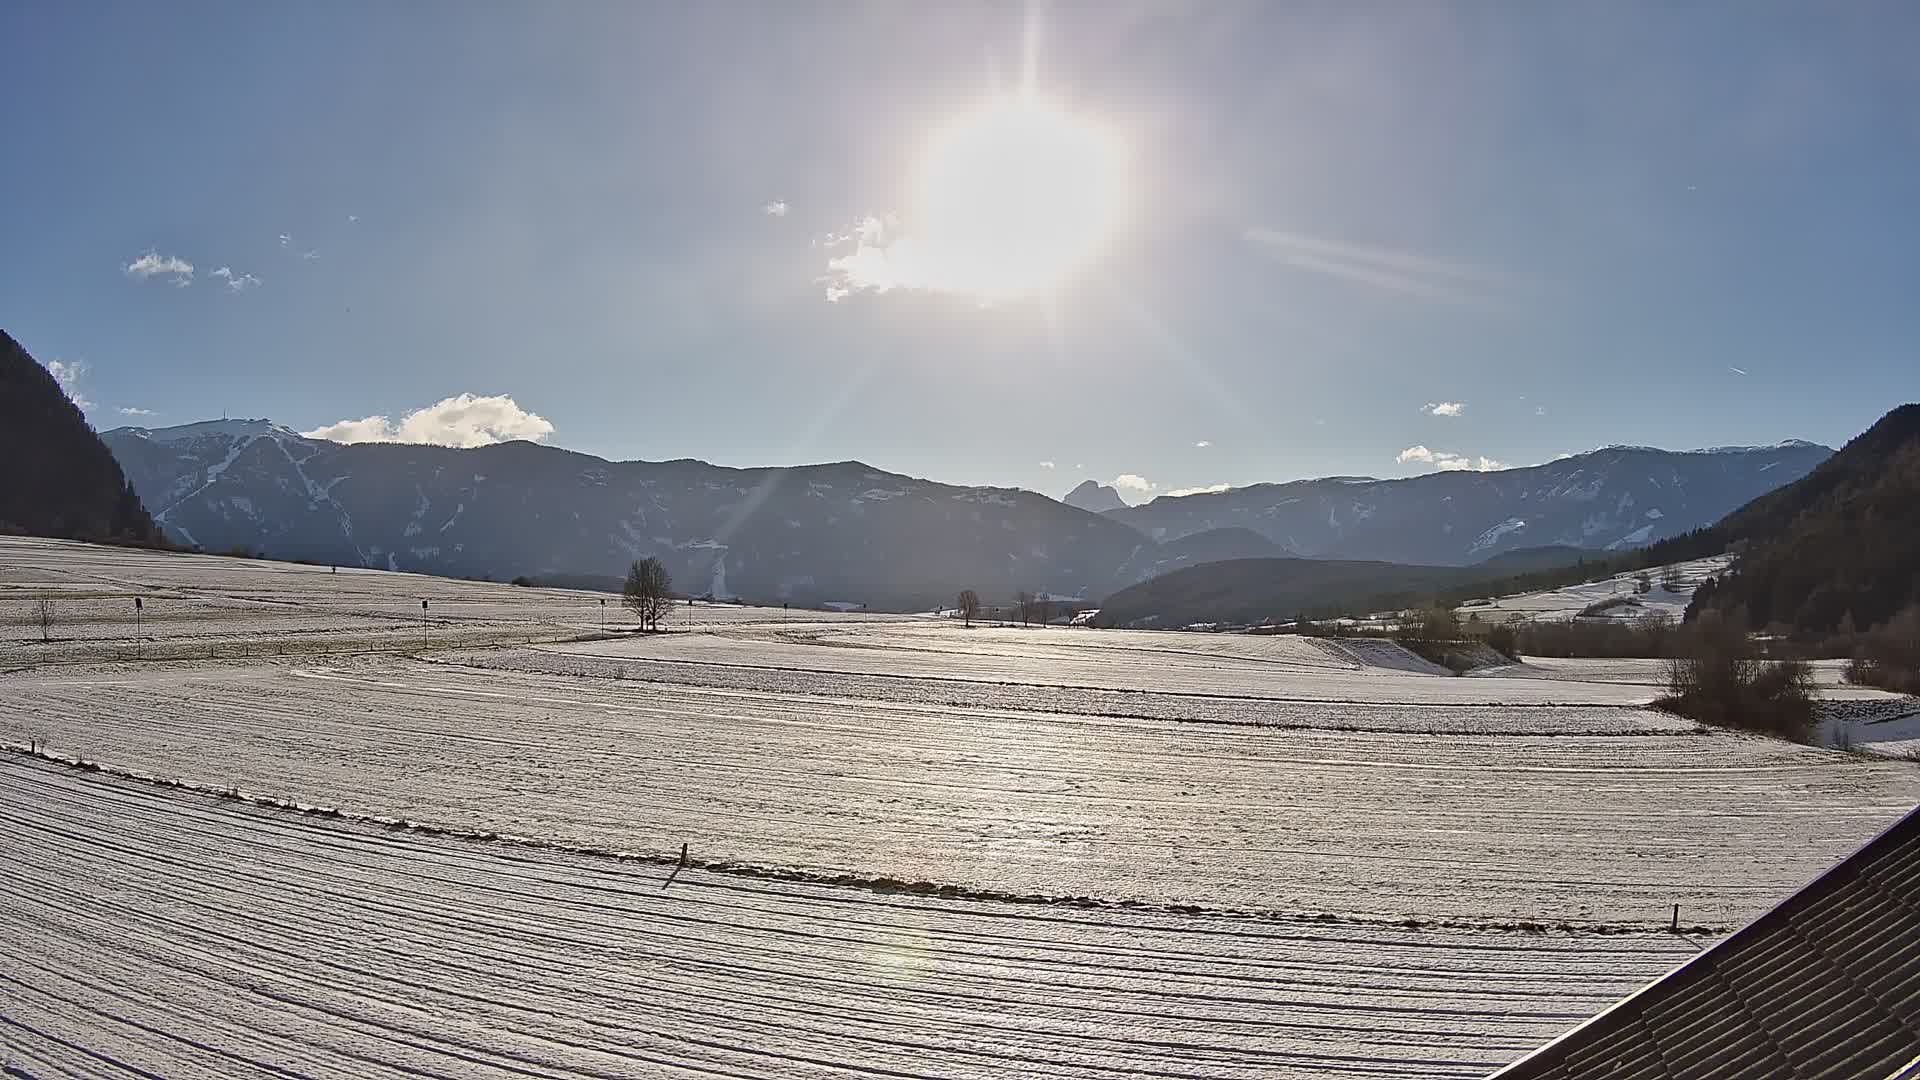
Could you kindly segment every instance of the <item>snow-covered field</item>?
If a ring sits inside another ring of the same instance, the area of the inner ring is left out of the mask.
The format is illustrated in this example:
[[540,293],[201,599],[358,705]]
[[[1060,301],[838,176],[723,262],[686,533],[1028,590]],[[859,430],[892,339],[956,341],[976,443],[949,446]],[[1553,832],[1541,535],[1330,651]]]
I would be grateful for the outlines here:
[[[0,536],[0,668],[47,661],[301,655],[417,648],[424,637],[431,647],[560,640],[634,625],[617,598],[602,593],[453,580],[422,575],[224,557],[105,548],[59,540]],[[819,617],[819,613],[794,613],[728,604],[677,606],[668,622],[675,628],[707,628]],[[837,625],[901,620],[903,616],[833,615]],[[51,623],[43,636],[38,604],[50,598]]]
[[1637,573],[1622,573],[1597,581],[1557,589],[1497,598],[1489,604],[1464,605],[1456,610],[1462,620],[1476,615],[1485,623],[1517,620],[1562,621],[1573,619],[1590,606],[1607,600],[1631,601],[1607,609],[1593,617],[1624,620],[1663,616],[1679,620],[1698,585],[1705,579],[1725,572],[1730,562],[1729,556],[1714,556],[1644,571],[1652,587],[1648,593],[1637,593]]
[[11,1076],[301,1077],[370,1080],[392,1077],[1061,1077],[1472,1077],[1531,1048],[1693,954],[1687,940],[1646,932],[1599,938],[983,903],[684,871],[668,886],[670,868],[433,837],[277,812],[13,759],[0,762],[0,1040]]
[[1468,681],[1436,676],[1439,670],[1389,642],[1337,642],[1298,637],[1086,629],[977,627],[967,631],[949,622],[923,620],[884,626],[804,626],[791,629],[774,623],[732,631],[648,639],[589,642],[552,646],[555,651],[612,662],[676,661],[686,663],[886,677],[1293,701],[1513,705],[1581,704],[1640,705],[1658,696],[1638,687],[1576,681],[1492,677]]
[[[1655,690],[1618,662],[1555,662],[1453,679],[1392,646],[1222,635],[957,626],[946,620],[701,607],[694,632],[597,641],[597,596],[0,539],[0,588],[145,595],[210,605],[218,634],[244,638],[294,609],[315,642],[366,641],[379,614],[472,603],[474,626],[552,629],[504,646],[446,635],[371,651],[132,661],[119,652],[53,652],[10,625],[0,666],[0,741],[105,765],[94,773],[12,752],[0,756],[0,1058],[19,1075],[301,1076],[1164,1077],[1474,1076],[1520,1055],[1755,915],[1920,801],[1920,765],[1719,732],[1639,707]],[[254,796],[330,808],[324,815],[253,805]],[[1677,902],[1693,940],[1661,932]],[[691,865],[663,888],[684,843]]]

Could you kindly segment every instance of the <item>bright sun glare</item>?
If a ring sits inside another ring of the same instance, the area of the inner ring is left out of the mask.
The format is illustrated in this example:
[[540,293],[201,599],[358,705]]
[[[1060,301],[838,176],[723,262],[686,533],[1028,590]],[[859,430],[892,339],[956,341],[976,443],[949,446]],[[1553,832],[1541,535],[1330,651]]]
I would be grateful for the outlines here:
[[913,217],[918,230],[916,247],[926,264],[921,269],[935,287],[993,297],[1042,292],[1057,285],[1099,252],[1123,210],[1125,162],[1119,141],[1100,128],[1056,108],[1023,97],[997,102],[966,116],[933,137],[920,163]]

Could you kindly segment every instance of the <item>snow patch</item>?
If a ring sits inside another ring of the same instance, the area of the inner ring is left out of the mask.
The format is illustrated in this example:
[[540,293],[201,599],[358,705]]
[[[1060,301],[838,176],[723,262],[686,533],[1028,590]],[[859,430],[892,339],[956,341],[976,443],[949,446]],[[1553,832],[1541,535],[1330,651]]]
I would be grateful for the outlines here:
[[1510,518],[1505,521],[1483,532],[1469,549],[1470,553],[1480,551],[1494,546],[1505,536],[1526,528],[1527,524],[1524,520],[1517,518]]

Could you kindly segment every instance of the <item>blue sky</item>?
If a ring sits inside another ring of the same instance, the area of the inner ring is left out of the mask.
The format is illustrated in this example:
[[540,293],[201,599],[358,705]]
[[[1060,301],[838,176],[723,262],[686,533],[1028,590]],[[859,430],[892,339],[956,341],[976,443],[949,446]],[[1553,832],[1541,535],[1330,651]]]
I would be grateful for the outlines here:
[[[697,457],[733,466],[856,458],[917,476],[1063,492],[1082,477],[1136,476],[1157,491],[1333,474],[1410,475],[1444,464],[1529,463],[1613,442],[1685,447],[1805,438],[1837,444],[1916,392],[1920,333],[1920,6],[1898,1],[1825,4],[708,4],[65,4],[28,1],[0,8],[0,39],[14,44],[0,77],[0,323],[41,359],[75,369],[96,427],[263,415],[303,430],[378,415],[392,419],[460,394],[509,396],[551,443],[615,458]],[[831,239],[910,207],[915,164],[936,132],[1022,80],[1031,54],[1035,93],[1122,146],[1127,200],[1096,254],[1045,294],[992,299],[939,289],[860,289],[829,302]]]

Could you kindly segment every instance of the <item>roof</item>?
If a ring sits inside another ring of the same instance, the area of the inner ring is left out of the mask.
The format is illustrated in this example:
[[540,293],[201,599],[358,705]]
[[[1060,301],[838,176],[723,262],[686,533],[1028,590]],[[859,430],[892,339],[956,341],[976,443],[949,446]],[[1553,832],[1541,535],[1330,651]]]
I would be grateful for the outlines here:
[[1920,807],[1764,915],[1668,974],[1543,1048],[1493,1074],[1492,1080],[1770,1080],[1792,1078],[1897,1080],[1920,1075]]

